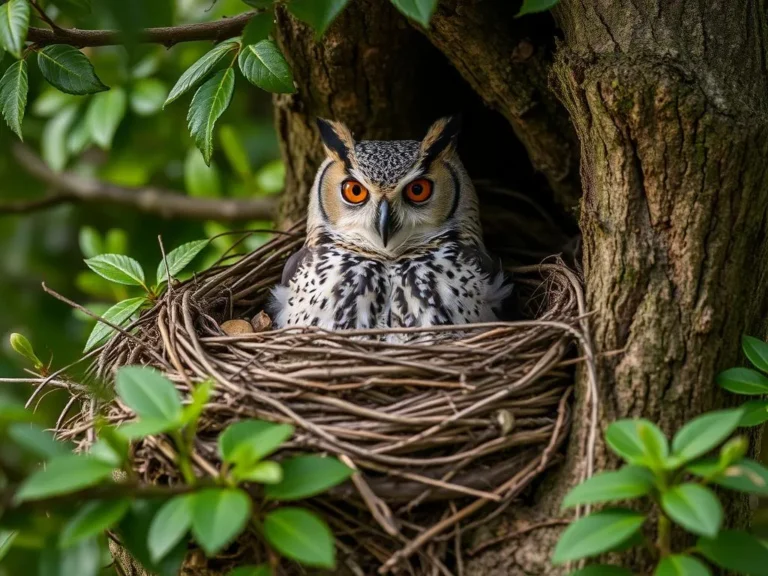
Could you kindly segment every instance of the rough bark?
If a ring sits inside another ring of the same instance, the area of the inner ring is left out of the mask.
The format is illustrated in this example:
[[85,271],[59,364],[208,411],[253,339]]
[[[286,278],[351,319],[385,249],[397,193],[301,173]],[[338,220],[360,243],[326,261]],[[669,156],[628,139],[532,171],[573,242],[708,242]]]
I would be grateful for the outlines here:
[[[622,354],[599,358],[601,428],[616,418],[643,415],[671,433],[690,417],[733,401],[718,392],[713,382],[716,372],[737,362],[741,333],[760,333],[766,312],[766,208],[768,204],[768,174],[764,160],[768,151],[765,5],[761,2],[732,0],[715,2],[678,2],[597,0],[592,2],[565,2],[555,11],[566,38],[556,61],[556,80],[581,142],[584,198],[581,215],[586,283],[595,343],[599,353],[622,349]],[[546,528],[485,555],[470,565],[467,574],[484,576],[558,573],[547,562],[558,531]],[[539,492],[546,495],[534,509],[517,513],[525,519],[556,516],[559,499],[579,470],[578,448],[584,440],[584,425],[574,428],[567,464],[559,476]],[[735,525],[746,521],[745,501],[734,502],[727,516]],[[598,443],[596,463],[598,469],[614,463]],[[635,558],[635,569],[648,568],[644,558]],[[583,380],[578,389],[581,404],[585,397]]]
[[549,75],[554,44],[554,26],[550,15],[546,14],[514,19],[518,4],[507,0],[448,0],[440,3],[427,32],[429,39],[449,60],[487,104],[506,118],[526,150],[535,169],[544,175],[557,201],[572,213],[577,210],[580,194],[578,143],[566,110],[549,87]]

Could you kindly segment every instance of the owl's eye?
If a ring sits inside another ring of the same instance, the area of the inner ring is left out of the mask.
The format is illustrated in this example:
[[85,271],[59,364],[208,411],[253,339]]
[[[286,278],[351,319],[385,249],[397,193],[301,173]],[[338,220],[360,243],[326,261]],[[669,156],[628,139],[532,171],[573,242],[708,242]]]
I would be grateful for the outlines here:
[[423,203],[431,197],[433,189],[433,185],[431,181],[426,179],[417,179],[406,186],[404,193],[406,199],[414,203]]
[[367,189],[359,182],[355,180],[347,180],[342,185],[342,196],[344,200],[351,204],[361,204],[368,199],[369,193]]

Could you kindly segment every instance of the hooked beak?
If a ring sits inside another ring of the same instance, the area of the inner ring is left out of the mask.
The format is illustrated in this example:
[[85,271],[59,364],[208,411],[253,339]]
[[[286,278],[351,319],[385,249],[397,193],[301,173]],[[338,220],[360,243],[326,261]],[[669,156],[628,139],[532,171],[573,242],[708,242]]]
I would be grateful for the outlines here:
[[386,247],[389,239],[390,229],[390,206],[388,201],[385,197],[379,204],[377,212],[377,230],[382,240],[384,248]]

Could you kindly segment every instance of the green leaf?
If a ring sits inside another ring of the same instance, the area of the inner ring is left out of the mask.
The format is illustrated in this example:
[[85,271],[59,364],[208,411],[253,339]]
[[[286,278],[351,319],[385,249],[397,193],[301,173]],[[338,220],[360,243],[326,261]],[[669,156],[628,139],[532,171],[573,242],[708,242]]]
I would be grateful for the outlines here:
[[187,405],[183,407],[181,422],[185,425],[196,423],[199,418],[215,387],[215,382],[209,379],[199,384],[192,390],[191,397],[191,402]]
[[71,95],[64,93],[49,86],[46,86],[41,94],[32,105],[32,112],[38,116],[47,117],[53,116],[57,112],[66,106],[76,102],[77,98]]
[[93,141],[91,137],[91,131],[88,125],[88,116],[87,112],[82,112],[78,111],[77,117],[67,135],[67,152],[73,156],[81,154]]
[[0,6],[0,43],[4,48],[18,59],[22,58],[24,46],[26,41],[30,18],[30,6],[27,0],[11,0]]
[[[122,453],[117,452],[110,444],[103,439],[99,439],[91,446],[88,452],[90,456],[114,467],[117,468],[121,467],[125,460]],[[127,442],[125,437],[121,436],[122,439]]]
[[762,395],[768,393],[768,377],[754,370],[747,368],[731,368],[720,373],[716,378],[716,383],[724,389],[738,394],[751,395]]
[[519,17],[528,14],[542,12],[549,10],[559,3],[559,0],[523,0],[522,6],[516,17]]
[[171,90],[163,106],[164,107],[171,103],[206,77],[225,56],[239,47],[239,41],[232,39],[217,45],[204,55],[185,71]]
[[700,561],[692,556],[675,554],[662,558],[654,573],[654,576],[710,576],[711,573],[708,567]]
[[28,339],[24,335],[17,333],[12,333],[9,338],[11,347],[15,352],[29,360],[34,365],[36,369],[44,365],[42,363],[36,355],[32,346]]
[[245,46],[255,44],[263,40],[267,39],[273,28],[274,24],[274,14],[271,12],[263,12],[253,16],[244,29],[242,35],[242,44]]
[[731,439],[723,445],[720,451],[720,455],[719,459],[723,466],[728,466],[743,459],[749,448],[749,442],[744,436],[738,436]]
[[768,421],[768,400],[756,400],[747,402],[740,407],[744,412],[741,420],[739,424],[740,427],[750,427],[759,425]]
[[671,519],[693,533],[710,537],[715,537],[722,523],[723,513],[720,503],[712,491],[700,485],[691,483],[685,483],[673,487],[662,494],[661,504],[664,511]]
[[673,455],[677,461],[684,462],[690,461],[713,449],[723,442],[739,425],[744,411],[740,409],[724,410],[707,413],[691,421],[681,428],[674,437],[672,445]]
[[80,229],[79,236],[79,243],[80,249],[84,256],[88,258],[94,257],[104,252],[101,236],[97,230],[89,226],[85,226]]
[[38,52],[38,64],[43,77],[52,85],[63,92],[76,95],[85,95],[110,90],[96,75],[93,66],[85,55],[74,47],[67,45],[49,45]]
[[142,418],[141,420],[121,425],[117,430],[121,435],[130,441],[167,432],[179,427],[179,423],[172,421],[168,421],[164,419]]
[[172,550],[188,532],[192,523],[193,495],[182,495],[170,499],[160,508],[152,521],[147,538],[147,547],[153,561],[157,562]]
[[179,576],[181,565],[187,554],[187,541],[181,540],[161,561],[153,562],[147,544],[147,536],[158,510],[163,504],[163,500],[155,499],[153,500],[140,500],[132,503],[131,509],[121,522],[118,531],[122,543],[135,559],[150,573],[159,576]]
[[273,573],[269,565],[265,564],[257,566],[244,566],[236,568],[228,573],[227,576],[272,576]]
[[644,419],[618,420],[608,426],[606,433],[606,442],[613,451],[631,464],[643,465],[657,468],[668,456],[668,446],[666,438],[659,428],[654,424]]
[[92,142],[92,138],[87,120],[87,113],[78,113],[77,118],[70,130],[67,136],[66,141],[67,150],[70,155],[76,156],[83,152]]
[[97,538],[91,538],[82,541],[72,547],[61,549],[51,545],[41,550],[37,564],[38,571],[36,573],[40,576],[98,576],[102,563],[101,547]]
[[266,91],[274,93],[291,93],[295,92],[292,73],[288,64],[276,44],[270,40],[263,40],[256,44],[243,47],[238,59],[240,70],[248,81]]
[[[296,17],[314,28],[318,38],[322,36],[333,21],[347,5],[349,0],[292,0],[288,7],[289,11]],[[416,5],[420,4],[424,6],[424,10],[428,10],[429,12],[426,17],[425,27],[437,2],[417,1],[412,4]]]
[[243,0],[244,3],[252,7],[259,9],[263,9],[270,8],[275,0]]
[[437,6],[437,0],[391,0],[393,5],[403,14],[407,17],[414,20],[426,28]]
[[347,480],[355,471],[334,458],[309,455],[311,456],[298,456],[282,462],[284,480],[278,484],[271,485],[266,487],[265,494],[268,499],[286,501],[306,498],[320,493]]
[[724,469],[719,461],[714,459],[708,459],[691,464],[687,469],[691,473],[700,477],[705,478],[721,486],[742,492],[768,496],[768,469],[756,462],[748,459],[744,459],[735,464],[728,466]]
[[573,488],[566,496],[563,502],[563,507],[567,508],[583,504],[606,502],[634,498],[650,493],[654,486],[653,475],[649,470],[641,467],[628,466],[614,472],[606,472],[596,475]]
[[16,495],[16,502],[36,500],[75,491],[98,484],[111,477],[113,468],[112,466],[93,458],[70,454],[53,458],[45,466],[28,477],[21,486]]
[[110,281],[121,284],[137,286],[144,286],[144,273],[140,264],[134,259],[124,255],[118,254],[102,254],[91,258],[84,260],[87,266],[96,273]]
[[[142,296],[121,301],[109,308],[101,317],[117,326],[121,327],[147,302],[147,298]],[[87,352],[103,343],[110,338],[115,330],[110,326],[102,322],[98,321],[90,334],[83,352]]]
[[0,80],[0,111],[8,126],[22,141],[23,139],[21,128],[27,102],[28,90],[28,81],[27,64],[25,60],[21,60],[10,65]]
[[110,228],[107,232],[104,238],[104,245],[106,253],[121,254],[127,252],[128,240],[127,234],[124,230],[117,228]]
[[144,78],[137,81],[130,93],[130,105],[133,112],[140,116],[149,116],[161,111],[168,93],[166,85],[162,82],[154,78]]
[[228,68],[219,72],[201,86],[194,95],[187,115],[188,127],[197,147],[201,151],[206,162],[209,166],[213,150],[213,132],[216,122],[229,105],[234,88],[234,72],[232,68]]
[[615,548],[623,543],[639,531],[645,520],[645,516],[634,511],[619,509],[608,509],[580,519],[568,526],[562,534],[555,549],[552,561],[556,564],[560,564],[570,561],[597,555]]
[[223,125],[219,131],[219,135],[223,150],[231,166],[244,181],[251,177],[251,170],[248,155],[235,129],[230,125]]
[[593,564],[571,573],[567,576],[632,576],[632,571],[623,567],[612,565]]
[[19,534],[19,532],[15,530],[0,530],[0,560],[1,562],[11,549],[16,538]]
[[97,431],[99,439],[91,449],[92,455],[95,447],[101,445],[105,447],[100,450],[99,457],[106,462],[113,463],[120,468],[128,461],[130,450],[130,442],[118,430],[116,426],[100,423]]
[[251,514],[251,500],[246,493],[238,489],[207,489],[195,494],[192,509],[192,531],[197,541],[209,557],[214,556],[235,539],[243,530]]
[[125,91],[120,88],[114,88],[109,91],[97,94],[92,98],[87,112],[86,119],[91,137],[98,146],[105,150],[109,150],[118,127],[126,112],[127,104],[127,97]]
[[209,244],[209,240],[197,240],[186,243],[172,250],[166,254],[167,268],[166,267],[166,262],[161,261],[156,271],[157,285],[168,280],[167,274],[169,270],[172,277],[180,272]]
[[16,444],[39,457],[47,460],[59,456],[67,455],[71,453],[70,444],[55,440],[53,434],[35,425],[20,423],[11,425],[8,429],[8,435]]
[[278,509],[266,515],[263,527],[265,536],[268,542],[284,556],[308,566],[314,566],[326,568],[335,568],[335,547],[333,537],[328,527],[320,517],[306,510],[299,508],[286,507]]
[[257,461],[270,454],[280,447],[293,433],[293,427],[285,424],[278,424],[257,420],[245,420],[229,425],[219,436],[218,442],[220,455],[223,461],[231,463],[247,464]]
[[184,174],[185,190],[190,196],[199,197],[220,197],[222,194],[222,186],[221,179],[217,165],[213,161],[208,165],[202,155],[194,148],[190,148],[187,154],[184,165]]
[[742,349],[749,360],[753,365],[764,373],[768,373],[768,343],[752,336],[744,335],[742,338]]
[[142,366],[126,366],[117,370],[116,389],[121,401],[139,415],[142,419],[161,420],[168,422],[179,422],[182,410],[181,400],[178,391],[174,385],[158,371],[153,368]]
[[268,163],[261,167],[255,176],[255,182],[259,190],[263,194],[276,194],[283,191],[285,184],[285,164],[280,160],[276,160]]
[[233,478],[239,482],[246,481],[273,485],[279,483],[283,480],[284,476],[282,468],[278,463],[270,461],[264,461],[235,467],[232,472]]
[[130,507],[130,499],[119,499],[118,500],[92,501],[85,503],[63,528],[59,538],[59,546],[64,547],[69,547],[82,540],[99,534],[117,524],[128,511]]
[[68,132],[76,117],[78,109],[76,103],[63,108],[46,123],[41,140],[42,154],[44,161],[55,171],[61,171],[66,165],[68,159],[67,136]]
[[740,573],[755,576],[768,576],[768,548],[752,535],[744,531],[736,530],[723,530],[714,538],[701,537],[697,542],[697,549],[704,557],[720,567]]

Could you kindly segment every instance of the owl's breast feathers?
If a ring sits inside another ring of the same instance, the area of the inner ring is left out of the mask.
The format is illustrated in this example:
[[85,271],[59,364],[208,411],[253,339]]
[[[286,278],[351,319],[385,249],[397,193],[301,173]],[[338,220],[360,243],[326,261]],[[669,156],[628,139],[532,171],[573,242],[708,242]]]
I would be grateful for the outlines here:
[[503,301],[511,291],[511,285],[506,284],[503,273],[480,245],[460,239],[456,233],[447,232],[395,258],[389,258],[339,241],[330,236],[305,246],[288,260],[284,268],[281,285],[274,288],[270,311],[276,326],[317,326],[327,329],[359,329],[397,327],[417,327],[495,321]]

